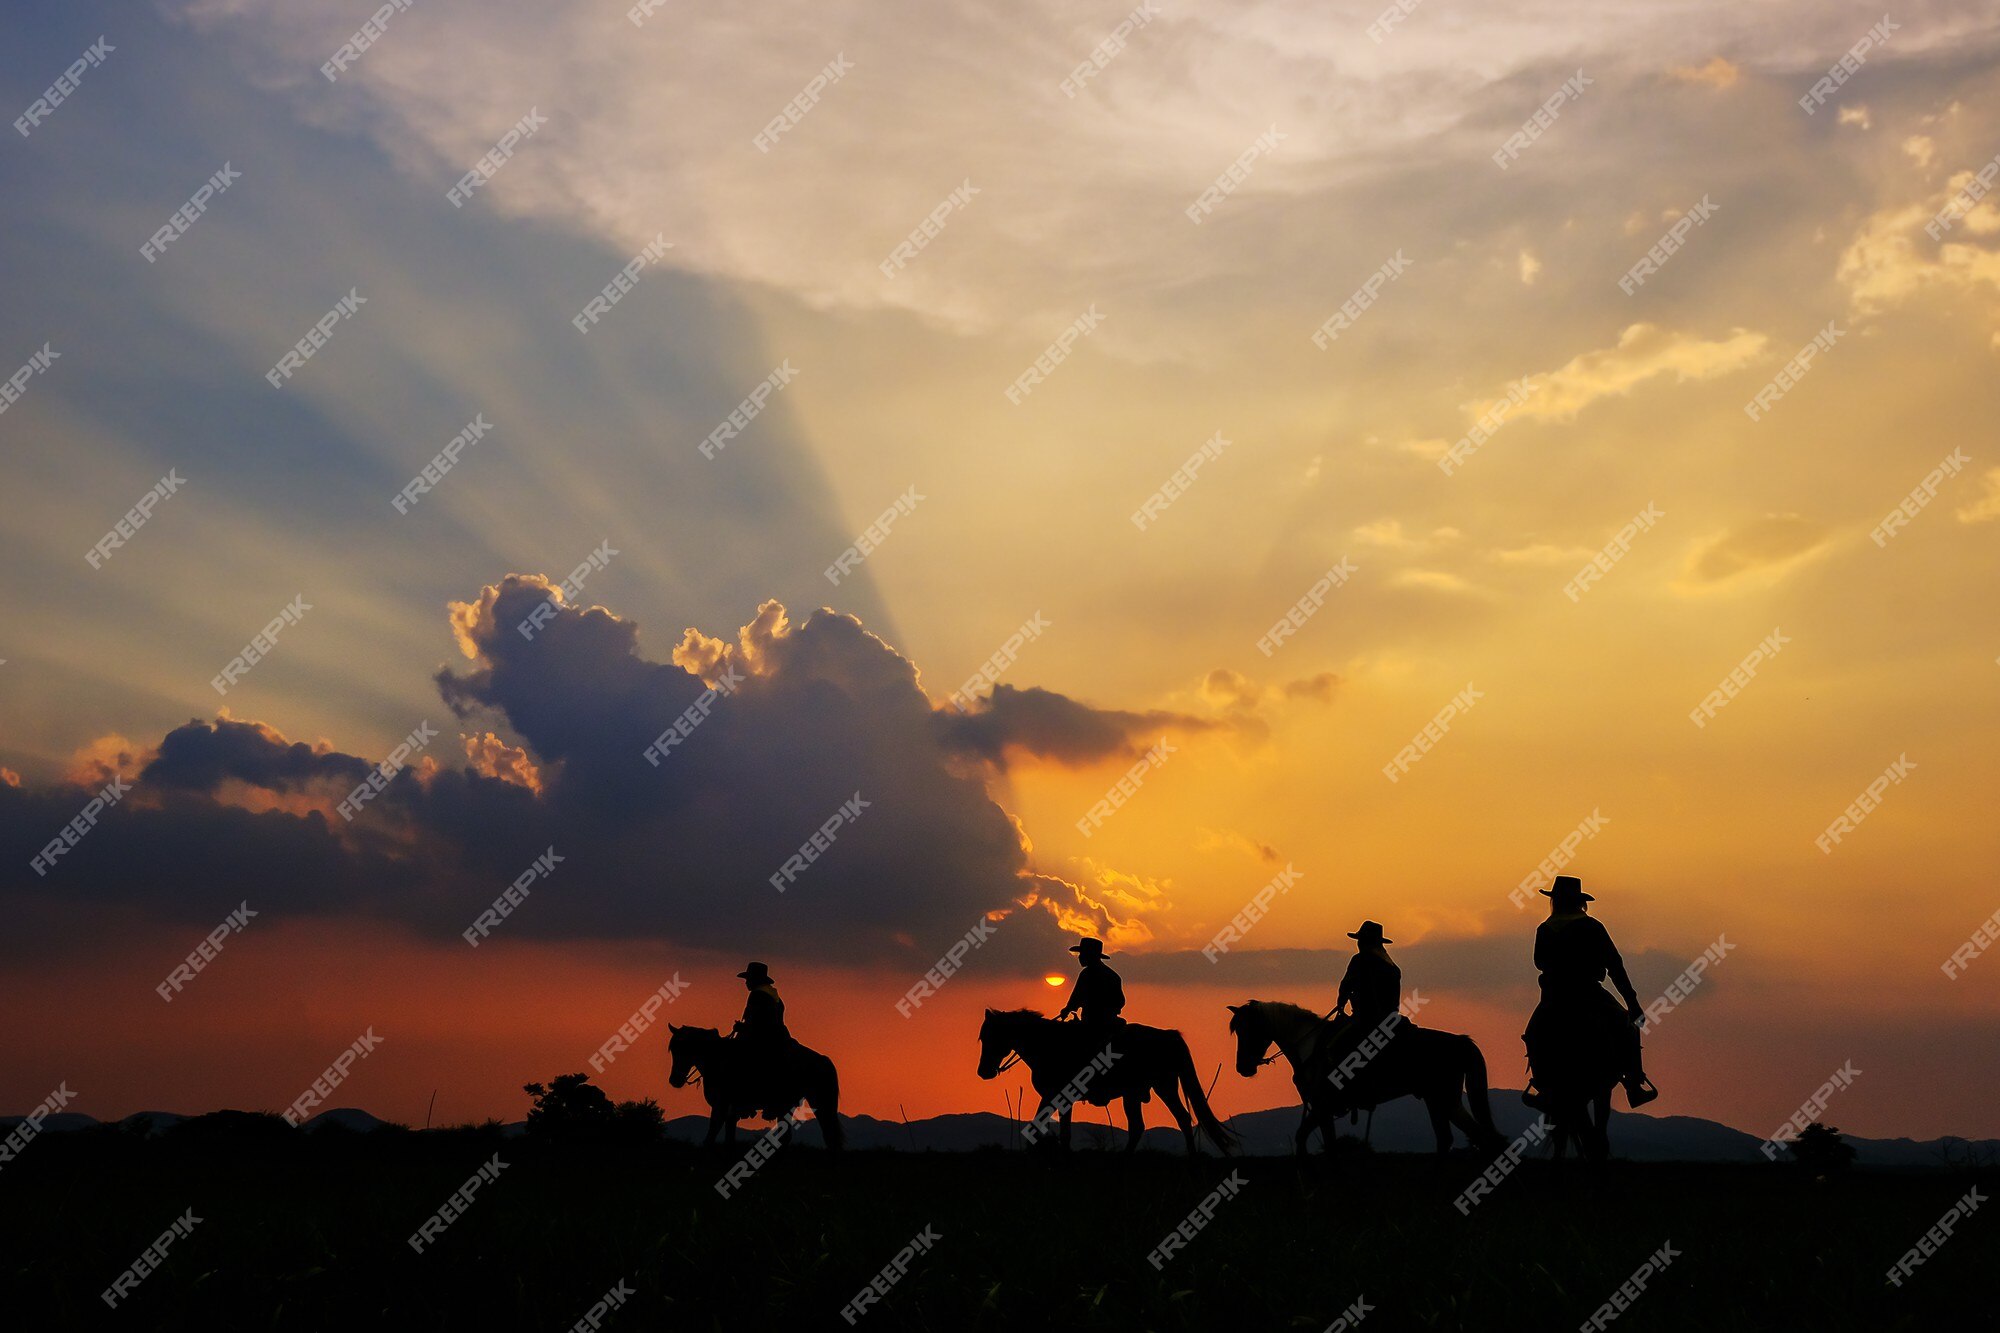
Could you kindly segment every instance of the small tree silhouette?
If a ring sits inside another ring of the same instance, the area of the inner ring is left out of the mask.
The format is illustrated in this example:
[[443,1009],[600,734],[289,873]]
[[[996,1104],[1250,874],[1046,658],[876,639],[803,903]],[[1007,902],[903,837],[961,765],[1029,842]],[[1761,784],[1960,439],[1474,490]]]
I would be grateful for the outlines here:
[[613,1103],[602,1090],[590,1084],[588,1074],[578,1073],[557,1076],[549,1084],[533,1083],[522,1085],[533,1101],[525,1126],[529,1135],[551,1142],[637,1142],[658,1139],[664,1116],[654,1099]]
[[1818,1176],[1828,1176],[1846,1170],[1856,1158],[1856,1150],[1842,1139],[1838,1129],[1815,1121],[1804,1128],[1788,1147],[1793,1160],[1809,1173]]

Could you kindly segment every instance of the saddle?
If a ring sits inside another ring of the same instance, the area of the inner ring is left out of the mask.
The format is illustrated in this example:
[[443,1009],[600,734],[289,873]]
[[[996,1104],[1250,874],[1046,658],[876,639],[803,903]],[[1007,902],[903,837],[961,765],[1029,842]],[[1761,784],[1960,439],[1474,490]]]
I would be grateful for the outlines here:
[[797,1087],[793,1072],[800,1044],[789,1036],[746,1039],[739,1032],[728,1039],[736,1048],[732,1053],[736,1083],[733,1100],[743,1109],[756,1109],[765,1119],[776,1119],[797,1102],[787,1098]]

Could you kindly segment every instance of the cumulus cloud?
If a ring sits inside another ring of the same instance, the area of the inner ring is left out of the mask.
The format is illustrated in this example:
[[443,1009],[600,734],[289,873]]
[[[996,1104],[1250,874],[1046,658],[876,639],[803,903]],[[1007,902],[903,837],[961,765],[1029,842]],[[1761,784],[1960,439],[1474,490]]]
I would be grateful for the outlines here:
[[1851,312],[1862,319],[1933,294],[1970,296],[1984,303],[1995,347],[2000,348],[2000,263],[2000,252],[1985,242],[2000,229],[2000,214],[1989,197],[1968,210],[1937,243],[1925,233],[1935,217],[1974,180],[1974,173],[1965,171],[1954,174],[1941,188],[1911,203],[1883,208],[1865,218],[1839,258],[1835,275],[1848,292]]
[[[821,608],[798,624],[772,600],[729,640],[686,629],[665,664],[640,655],[637,623],[605,608],[572,606],[546,577],[512,574],[449,610],[466,665],[436,674],[441,699],[468,726],[459,763],[448,741],[433,742],[349,822],[335,808],[380,760],[290,739],[265,723],[224,717],[177,726],[149,750],[112,736],[80,755],[70,783],[0,787],[0,893],[125,903],[168,918],[206,920],[250,891],[277,912],[374,913],[438,935],[457,934],[548,846],[562,857],[548,890],[518,908],[503,929],[523,937],[644,938],[806,957],[836,946],[842,963],[894,957],[924,965],[972,920],[1025,913],[994,957],[1046,950],[1058,927],[1144,941],[1168,886],[1097,865],[1079,884],[1036,872],[1024,830],[990,798],[980,774],[1016,751],[1071,764],[1121,757],[1162,727],[1202,732],[1225,724],[1169,713],[1098,710],[1046,690],[1004,687],[968,716],[934,708],[919,687],[916,666],[852,617]],[[118,772],[133,788],[43,879],[26,866],[78,811],[92,785]],[[857,796],[862,805],[780,892],[769,880]],[[556,609],[531,639],[517,629],[545,602]],[[646,753],[677,722],[676,743]]]

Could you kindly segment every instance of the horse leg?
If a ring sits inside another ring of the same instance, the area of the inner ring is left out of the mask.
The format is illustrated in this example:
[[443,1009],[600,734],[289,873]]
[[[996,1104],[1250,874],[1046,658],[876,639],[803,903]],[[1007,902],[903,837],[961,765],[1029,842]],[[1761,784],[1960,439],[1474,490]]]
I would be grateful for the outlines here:
[[1030,1121],[1030,1126],[1034,1132],[1029,1139],[1031,1144],[1039,1141],[1052,1148],[1054,1144],[1049,1141],[1049,1135],[1058,1128],[1052,1111],[1053,1099],[1051,1095],[1044,1095]]
[[1441,1158],[1449,1153],[1452,1140],[1450,1115],[1441,1098],[1433,1097],[1425,1100],[1436,1142],[1436,1152]]
[[1484,1131],[1475,1118],[1465,1106],[1456,1093],[1452,1093],[1448,1116],[1450,1122],[1466,1135],[1469,1143],[1476,1149],[1483,1149],[1487,1146],[1484,1140]]
[[1128,1153],[1137,1151],[1141,1144],[1144,1130],[1142,1100],[1137,1091],[1124,1095],[1123,1104],[1128,1123],[1128,1139],[1125,1149]]
[[707,1149],[712,1147],[721,1129],[721,1113],[719,1108],[711,1107],[707,1129],[702,1146]]
[[1316,1125],[1311,1106],[1302,1106],[1301,1120],[1295,1135],[1295,1158],[1302,1162],[1309,1154],[1309,1139]]
[[1059,1113],[1060,1122],[1059,1139],[1060,1147],[1066,1152],[1071,1149],[1072,1137],[1072,1122],[1073,1106],[1065,1105]]

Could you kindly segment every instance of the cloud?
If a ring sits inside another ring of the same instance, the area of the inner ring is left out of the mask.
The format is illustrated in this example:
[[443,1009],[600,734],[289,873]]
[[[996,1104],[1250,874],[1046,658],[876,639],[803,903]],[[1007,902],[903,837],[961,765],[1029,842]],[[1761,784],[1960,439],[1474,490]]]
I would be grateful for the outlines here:
[[1972,502],[1957,509],[1956,516],[1961,523],[1972,524],[2000,519],[2000,468],[1993,468],[1985,472],[1981,477],[1982,494]]
[[[1226,724],[1172,713],[1097,710],[1046,690],[1003,687],[968,716],[935,709],[919,687],[916,666],[850,616],[822,609],[795,625],[782,605],[770,600],[729,640],[686,629],[665,664],[640,655],[637,623],[603,607],[574,606],[542,575],[511,574],[448,610],[466,665],[437,672],[439,696],[469,728],[461,764],[450,741],[434,741],[347,822],[334,807],[381,762],[320,743],[293,742],[267,723],[222,717],[173,728],[150,751],[114,736],[90,748],[72,776],[93,782],[114,771],[132,778],[132,790],[42,879],[27,864],[89,798],[86,784],[0,785],[0,896],[124,903],[172,920],[208,921],[248,893],[277,913],[374,914],[438,936],[456,935],[547,847],[562,857],[550,889],[518,907],[494,938],[647,938],[857,964],[893,957],[920,969],[975,919],[1027,913],[995,958],[1049,948],[1058,926],[1142,941],[1170,886],[1100,866],[1080,885],[1035,871],[1024,830],[990,798],[973,758],[997,765],[1013,749],[1067,764],[1121,757],[1159,729],[1217,730]],[[779,889],[770,880],[816,836],[825,845]],[[517,630],[544,603],[556,608],[532,639]],[[826,832],[833,813],[859,798],[854,817]],[[679,722],[675,744],[646,752]]]
[[1458,575],[1442,570],[1416,568],[1407,568],[1395,572],[1387,581],[1390,586],[1422,589],[1463,596],[1483,595],[1484,590]]
[[289,742],[274,729],[257,722],[232,720],[225,715],[210,723],[197,719],[168,733],[148,762],[139,770],[138,780],[144,784],[210,794],[230,780],[276,792],[321,788],[343,792],[368,774],[368,762],[334,752],[328,741],[311,746]]
[[[934,6],[915,19],[854,0],[773,6],[756,26],[726,12],[691,9],[643,25],[579,20],[569,7],[519,4],[441,7],[374,45],[331,91],[314,71],[352,31],[352,16],[279,0],[171,0],[201,34],[227,44],[317,122],[373,138],[402,169],[426,181],[455,178],[535,101],[552,120],[481,196],[481,207],[584,229],[626,255],[663,230],[675,243],[675,264],[793,294],[815,309],[898,309],[956,328],[1039,328],[1078,292],[1128,293],[1230,276],[1272,238],[1321,233],[1331,183],[1372,177],[1424,145],[1483,166],[1492,146],[1463,133],[1469,126],[1519,124],[1523,82],[1539,83],[1563,61],[1630,66],[1695,71],[1697,85],[1720,88],[1736,66],[1716,51],[1753,50],[1772,60],[1850,45],[1850,17],[1838,7],[1774,19],[1757,6],[1616,7],[1550,24],[1518,6],[1496,5],[1377,47],[1355,45],[1348,15],[1294,4],[1190,3],[1132,31],[1113,65],[1069,91],[1062,84],[1108,32],[1055,0],[1026,0],[996,26],[972,9]],[[1159,228],[1272,122],[1287,136],[1229,200],[1236,236],[1218,241],[1216,227]],[[983,192],[945,224],[953,236],[889,281],[875,267],[962,180]],[[766,154],[750,142],[818,72],[841,55],[852,65]],[[1904,56],[1961,39],[1970,17],[1910,34]],[[1049,179],[1090,182],[1087,190],[1049,191]]]
[[1533,285],[1543,268],[1542,262],[1531,250],[1522,249],[1519,254],[1517,264],[1520,281],[1525,285]]
[[1698,543],[1688,559],[1687,577],[1697,584],[1714,584],[1753,570],[1768,570],[1786,565],[1819,549],[1828,535],[1825,526],[1796,514],[1770,514],[1748,522]]
[[1670,67],[1667,72],[1667,77],[1674,81],[1704,86],[1720,91],[1732,87],[1739,81],[1741,74],[1740,66],[1719,55],[1698,66],[1685,65]]
[[2000,213],[1989,198],[1957,219],[1939,244],[1929,239],[1925,230],[1974,178],[1974,172],[1955,173],[1941,188],[1909,204],[1880,209],[1863,220],[1836,265],[1836,278],[1848,291],[1851,312],[1863,319],[1934,293],[1967,295],[1984,300],[1995,348],[2000,346],[2000,254],[1980,241],[2000,231]]
[[[1423,551],[1455,541],[1462,535],[1455,527],[1443,526],[1433,529],[1428,536],[1412,536],[1405,533],[1401,521],[1394,518],[1386,518],[1355,527],[1353,534],[1355,541],[1388,550],[1403,551]],[[1437,440],[1438,451],[1441,456],[1446,443]],[[1405,446],[1417,450],[1417,445]]]
[[1004,767],[1011,751],[1071,766],[1134,758],[1166,732],[1212,732],[1224,725],[1214,720],[1162,710],[1139,712],[1097,709],[1046,689],[1001,684],[964,714],[944,707],[934,714],[935,731],[946,749]]
[[1571,565],[1591,558],[1595,553],[1589,548],[1577,546],[1563,546],[1545,542],[1537,542],[1518,547],[1495,549],[1488,553],[1488,560],[1505,565],[1548,566]]
[[[1672,375],[1676,383],[1710,379],[1742,369],[1762,356],[1768,341],[1765,335],[1738,328],[1719,340],[1672,332],[1650,323],[1634,323],[1623,330],[1615,346],[1582,353],[1555,370],[1531,377],[1537,390],[1512,411],[1516,418],[1568,421],[1602,398],[1628,395],[1638,387],[1661,376]],[[1498,400],[1489,400],[1467,408],[1468,419],[1477,420]]]
[[1219,668],[1210,672],[1201,685],[1204,700],[1217,708],[1242,712],[1253,712],[1269,702],[1296,699],[1306,699],[1324,703],[1330,702],[1339,684],[1339,677],[1330,671],[1272,686],[1263,685],[1231,669]]
[[1855,125],[1865,131],[1872,129],[1872,115],[1867,105],[1861,104],[1849,107],[1843,107],[1838,111],[1837,124],[1842,125]]
[[1213,829],[1204,827],[1197,830],[1196,851],[1234,850],[1263,864],[1279,864],[1283,859],[1274,847],[1231,829]]

